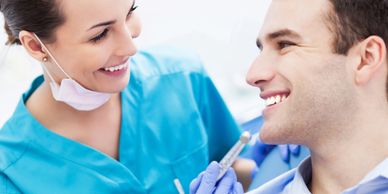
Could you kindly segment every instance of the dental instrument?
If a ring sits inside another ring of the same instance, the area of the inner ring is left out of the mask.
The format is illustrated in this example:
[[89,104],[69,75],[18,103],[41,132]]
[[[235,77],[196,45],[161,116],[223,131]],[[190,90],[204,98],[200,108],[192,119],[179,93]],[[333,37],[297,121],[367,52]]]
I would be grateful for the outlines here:
[[250,141],[251,137],[251,136],[250,132],[246,131],[242,133],[239,139],[236,144],[232,147],[219,163],[221,168],[221,170],[217,178],[217,182],[218,181],[221,179],[237,158],[240,153],[243,149],[246,144]]

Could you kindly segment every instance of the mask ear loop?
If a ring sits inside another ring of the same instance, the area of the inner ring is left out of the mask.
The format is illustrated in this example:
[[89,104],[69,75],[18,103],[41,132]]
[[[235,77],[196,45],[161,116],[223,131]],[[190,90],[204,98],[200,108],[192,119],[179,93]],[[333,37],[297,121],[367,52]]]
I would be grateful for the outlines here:
[[[56,83],[53,77],[44,64],[42,64],[42,66],[44,70],[48,75],[50,79],[52,84],[55,84],[53,85],[57,88],[59,87],[58,83]],[[47,56],[46,58],[45,56],[43,59],[43,62],[47,62],[48,60]]]
[[[68,79],[72,80],[71,78],[62,68],[53,56],[47,47],[43,43],[35,33],[33,33],[35,37],[41,45],[47,52],[50,57],[51,57],[53,61],[65,75]],[[45,66],[44,69],[48,72]],[[46,59],[47,62],[47,57],[45,57]],[[52,78],[51,74],[50,77]],[[48,74],[50,74],[49,72]]]
[[[53,77],[44,64],[42,64],[42,66],[47,73],[51,79],[53,81],[54,81]],[[47,56],[46,58],[45,56],[43,59],[43,62],[47,62],[48,60]]]

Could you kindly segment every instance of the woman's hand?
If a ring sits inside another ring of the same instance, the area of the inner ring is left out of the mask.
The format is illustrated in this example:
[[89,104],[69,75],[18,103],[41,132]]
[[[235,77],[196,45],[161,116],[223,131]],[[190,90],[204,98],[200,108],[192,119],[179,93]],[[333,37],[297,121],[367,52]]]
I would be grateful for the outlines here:
[[281,159],[286,163],[289,163],[291,155],[295,156],[299,156],[300,152],[300,146],[298,145],[289,144],[281,145],[276,145],[266,144],[260,141],[259,137],[253,146],[249,148],[250,156],[256,163],[257,166],[260,167],[263,161],[272,150],[276,147],[278,147]]
[[190,194],[244,194],[243,189],[241,184],[237,180],[236,175],[233,169],[229,168],[225,175],[217,182],[217,177],[220,172],[220,165],[216,162],[212,162],[207,168],[204,172],[200,173],[198,177],[191,182],[190,187]]

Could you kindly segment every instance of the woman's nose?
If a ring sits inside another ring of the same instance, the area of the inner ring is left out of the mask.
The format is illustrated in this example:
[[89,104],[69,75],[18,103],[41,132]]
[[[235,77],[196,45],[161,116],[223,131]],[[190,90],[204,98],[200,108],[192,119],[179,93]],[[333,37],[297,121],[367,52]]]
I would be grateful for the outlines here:
[[[131,18],[131,21],[125,25],[120,35],[120,37],[122,37],[117,40],[118,46],[116,55],[121,56],[130,56],[134,55],[137,51],[137,47],[134,41],[134,38],[136,38],[140,35],[141,31],[141,27],[140,20],[137,18]],[[136,17],[135,15],[132,16]]]

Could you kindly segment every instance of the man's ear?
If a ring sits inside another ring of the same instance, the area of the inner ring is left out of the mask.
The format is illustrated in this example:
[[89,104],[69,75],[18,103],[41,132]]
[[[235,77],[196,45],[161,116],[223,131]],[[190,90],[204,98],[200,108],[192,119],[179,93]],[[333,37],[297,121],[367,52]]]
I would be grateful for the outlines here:
[[26,50],[31,56],[39,61],[42,61],[44,57],[48,56],[47,55],[44,51],[41,44],[39,42],[33,33],[26,31],[25,32],[24,30],[19,33],[19,39],[21,43]]
[[358,63],[354,70],[355,72],[355,78],[356,84],[361,85],[367,83],[375,74],[385,63],[387,55],[386,47],[385,43],[383,39],[377,36],[371,36],[359,43],[359,54],[361,59],[359,65]]

